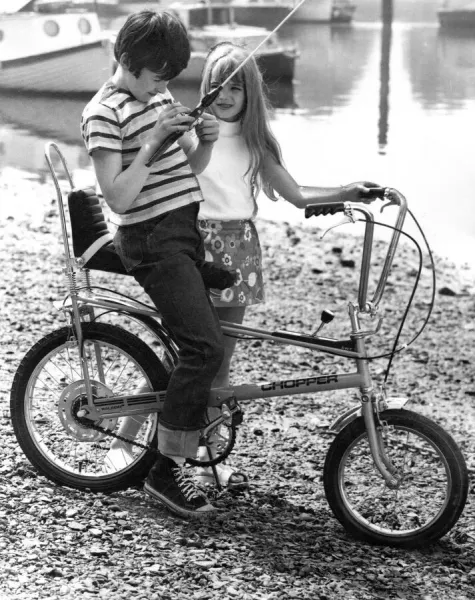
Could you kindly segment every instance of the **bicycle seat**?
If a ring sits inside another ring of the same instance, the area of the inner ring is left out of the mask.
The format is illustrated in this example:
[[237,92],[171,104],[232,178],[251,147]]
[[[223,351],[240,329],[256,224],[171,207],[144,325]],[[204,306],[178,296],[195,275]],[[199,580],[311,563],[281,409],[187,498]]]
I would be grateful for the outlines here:
[[89,269],[99,270],[124,275],[128,274],[115,250],[113,239],[106,222],[99,198],[92,188],[72,190],[68,195],[68,202],[72,235],[74,257],[84,259],[84,266]]

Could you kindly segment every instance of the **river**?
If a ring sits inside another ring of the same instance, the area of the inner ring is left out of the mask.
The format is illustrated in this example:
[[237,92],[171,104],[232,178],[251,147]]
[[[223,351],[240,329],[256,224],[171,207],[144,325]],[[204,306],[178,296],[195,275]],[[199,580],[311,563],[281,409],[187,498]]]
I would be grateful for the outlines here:
[[[303,185],[337,185],[366,178],[399,189],[408,199],[409,205],[421,222],[435,251],[458,262],[470,261],[475,249],[475,212],[473,198],[475,187],[475,170],[472,165],[475,155],[474,119],[475,115],[475,35],[449,35],[439,29],[436,21],[396,21],[390,32],[375,21],[356,21],[350,26],[291,24],[282,32],[283,37],[295,39],[300,49],[293,85],[271,90],[273,106],[272,126],[282,146],[287,167],[297,180]],[[92,176],[89,159],[82,145],[79,130],[79,118],[87,98],[64,98],[0,93],[0,169],[19,169],[47,180],[48,174],[43,155],[44,142],[55,139],[65,152],[69,165],[81,183]],[[260,213],[262,217],[302,222],[303,214],[291,206],[262,199]],[[177,88],[169,87],[184,103],[193,104],[197,101],[197,89]]]

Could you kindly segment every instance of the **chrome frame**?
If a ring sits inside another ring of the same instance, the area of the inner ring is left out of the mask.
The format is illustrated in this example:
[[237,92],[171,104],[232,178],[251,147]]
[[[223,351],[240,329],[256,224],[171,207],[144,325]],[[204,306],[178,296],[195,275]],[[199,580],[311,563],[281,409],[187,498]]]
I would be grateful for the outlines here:
[[[380,424],[378,413],[387,408],[402,408],[407,400],[399,398],[386,398],[385,390],[374,390],[368,362],[365,339],[378,331],[379,325],[372,331],[361,330],[360,315],[369,314],[372,318],[376,315],[387,281],[393,261],[407,210],[406,200],[397,190],[387,189],[386,196],[390,198],[390,203],[398,206],[397,220],[372,301],[367,299],[374,225],[373,215],[365,205],[345,203],[346,222],[355,221],[354,212],[362,213],[365,225],[357,304],[349,302],[348,309],[351,327],[351,332],[348,340],[337,340],[316,335],[303,335],[285,331],[270,331],[222,321],[222,332],[244,339],[249,337],[302,347],[355,360],[356,371],[352,373],[330,373],[317,376],[273,381],[259,384],[245,384],[211,390],[209,406],[221,406],[230,400],[235,402],[287,395],[322,393],[326,391],[359,388],[361,396],[361,406],[354,407],[337,418],[330,430],[336,432],[360,415],[364,417],[371,450],[375,464],[389,487],[397,486],[396,470],[387,457],[378,428]],[[115,396],[104,398],[93,398],[91,383],[83,349],[82,323],[87,319],[96,319],[95,309],[134,317],[143,324],[145,319],[153,319],[157,323],[155,332],[168,335],[158,312],[154,307],[121,297],[112,290],[96,293],[90,282],[89,271],[71,253],[65,209],[61,190],[50,153],[53,149],[59,156],[70,187],[74,190],[74,183],[65,160],[58,146],[53,141],[45,145],[45,156],[56,188],[66,263],[64,270],[69,284],[69,290],[61,309],[69,314],[79,347],[84,380],[88,399],[87,413],[90,419],[98,419],[161,411],[165,390],[143,393],[132,396]],[[82,278],[84,285],[77,284]],[[122,404],[117,408],[119,399]]]

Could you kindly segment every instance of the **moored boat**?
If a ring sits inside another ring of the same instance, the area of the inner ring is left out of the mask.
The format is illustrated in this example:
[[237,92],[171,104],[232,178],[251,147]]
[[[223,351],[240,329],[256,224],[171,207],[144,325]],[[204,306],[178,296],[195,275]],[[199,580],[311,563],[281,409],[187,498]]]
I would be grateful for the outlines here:
[[102,31],[96,13],[83,11],[70,12],[66,9],[62,12],[19,11],[14,13],[0,13],[0,88],[59,93],[77,93],[94,92],[99,88],[111,73],[112,65],[108,34]]
[[75,10],[79,9],[97,13],[100,16],[117,15],[128,11],[125,6],[121,5],[120,0],[36,0],[36,8],[42,12],[50,12],[55,13],[59,10],[67,9],[68,10]]
[[[191,57],[187,68],[176,78],[180,81],[200,81],[202,70],[207,53],[216,44],[227,41],[246,47],[252,52],[271,33],[264,27],[247,26],[236,23],[234,12],[234,4],[227,5],[227,9],[218,25],[212,22],[212,13],[207,14],[210,20],[205,25],[187,28],[191,44]],[[297,47],[292,43],[283,43],[274,33],[259,49],[256,55],[256,59],[263,73],[264,78],[268,83],[278,81],[292,81],[294,74],[295,62],[298,55]],[[182,3],[173,3],[167,9],[184,21],[183,14],[187,12]]]
[[[332,21],[333,5],[333,0],[306,0],[292,16],[290,20],[298,22],[306,22],[308,21],[318,23],[328,23]],[[298,4],[299,0],[294,0],[293,4],[294,6]]]
[[[246,47],[252,52],[269,32],[262,28],[246,26],[207,25],[201,28],[189,30],[189,34],[192,48],[191,57],[187,68],[176,79],[183,81],[200,81],[205,59],[209,49],[218,43],[228,41]],[[256,55],[256,59],[267,83],[275,81],[292,81],[294,74],[295,63],[298,53],[294,46],[282,46],[276,38],[272,38],[260,48]]]
[[357,5],[349,0],[333,0],[332,6],[331,23],[349,23],[352,21]]
[[272,29],[286,17],[293,7],[293,0],[211,0],[204,2],[189,2],[184,0],[164,6],[164,10],[175,10],[180,12],[180,17],[187,28],[194,27],[201,27],[209,23],[218,24],[228,24],[228,14],[231,7],[233,11],[235,22],[241,25],[256,26]]
[[437,12],[439,23],[441,27],[448,28],[475,28],[475,1],[451,0],[446,0]]

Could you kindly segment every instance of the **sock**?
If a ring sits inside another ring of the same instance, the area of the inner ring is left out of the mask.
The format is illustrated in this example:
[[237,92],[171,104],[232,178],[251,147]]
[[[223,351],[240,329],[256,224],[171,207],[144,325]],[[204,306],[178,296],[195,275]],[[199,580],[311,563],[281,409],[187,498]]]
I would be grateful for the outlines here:
[[163,455],[172,460],[178,465],[180,466],[184,466],[186,461],[186,458],[184,457],[172,455],[163,454],[162,452]]

